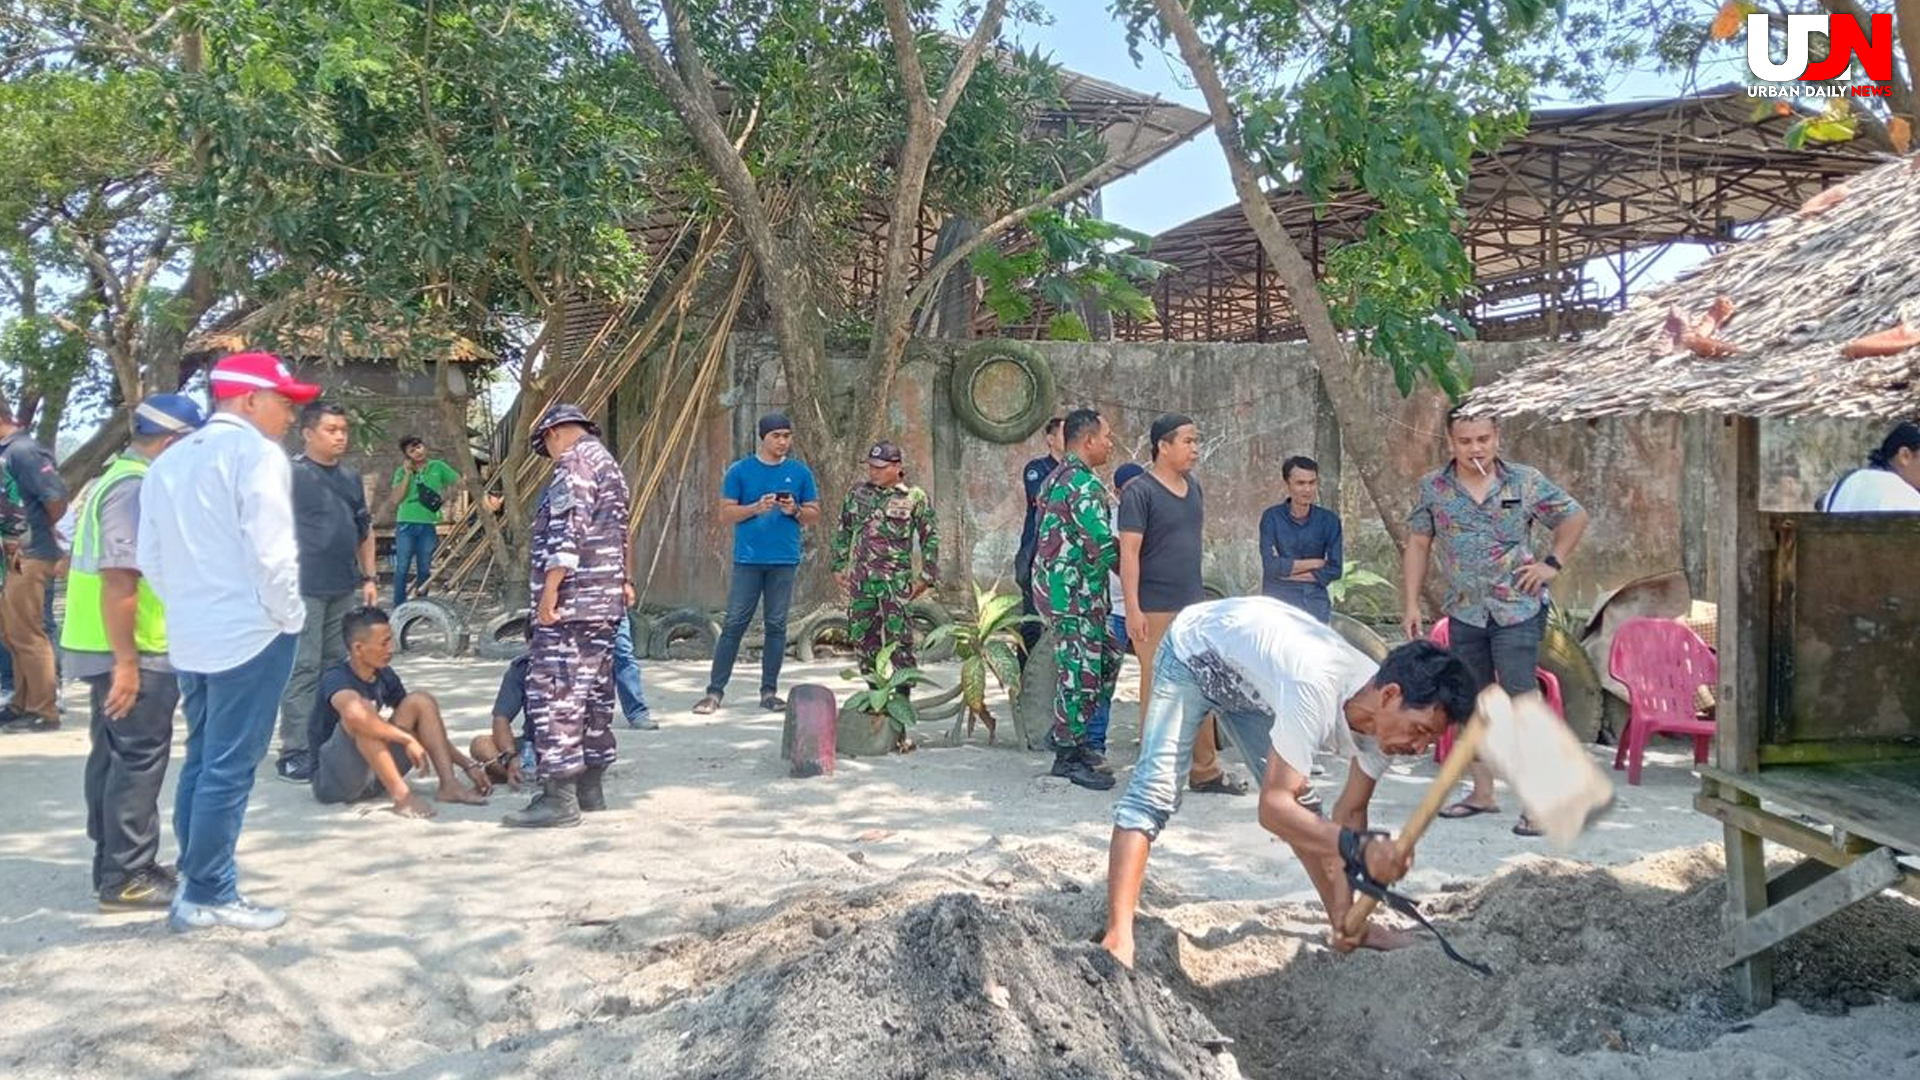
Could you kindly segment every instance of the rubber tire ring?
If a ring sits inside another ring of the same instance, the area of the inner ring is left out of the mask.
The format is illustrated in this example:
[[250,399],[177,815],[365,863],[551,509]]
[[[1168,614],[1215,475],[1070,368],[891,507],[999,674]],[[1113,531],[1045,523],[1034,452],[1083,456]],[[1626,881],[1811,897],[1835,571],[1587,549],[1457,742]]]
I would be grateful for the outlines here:
[[657,659],[668,659],[676,631],[690,628],[694,630],[694,637],[703,647],[702,653],[690,659],[712,659],[720,633],[720,626],[706,612],[690,608],[684,608],[669,612],[653,622],[648,640],[647,657]]
[[[464,617],[452,606],[434,598],[421,598],[398,605],[389,618],[397,653],[428,653],[448,658],[457,658],[468,651],[471,635]],[[410,631],[423,620],[440,624],[443,632],[443,644],[432,650],[409,648],[407,640]]]
[[923,597],[909,604],[909,616],[915,627],[917,659],[922,665],[951,659],[955,654],[955,646],[952,636],[948,636],[941,642],[930,648],[921,648],[927,633],[939,626],[953,623],[954,617],[936,600]]
[[[1004,339],[994,339],[979,343],[965,351],[955,362],[948,385],[951,408],[963,427],[988,442],[1011,444],[1023,442],[1042,427],[1057,409],[1057,385],[1051,366],[1043,355],[1029,343]],[[1025,408],[1013,416],[996,420],[986,415],[975,395],[974,384],[981,372],[996,363],[1011,363],[1021,368],[1032,386],[1032,393]]]
[[474,652],[479,658],[493,660],[512,660],[529,647],[524,634],[524,628],[530,616],[524,611],[513,611],[504,613],[488,621],[476,637],[474,643]]
[[810,662],[818,658],[816,647],[817,637],[823,630],[836,629],[844,636],[847,630],[848,620],[843,613],[825,612],[807,622],[802,631],[794,640],[794,646],[797,659]]

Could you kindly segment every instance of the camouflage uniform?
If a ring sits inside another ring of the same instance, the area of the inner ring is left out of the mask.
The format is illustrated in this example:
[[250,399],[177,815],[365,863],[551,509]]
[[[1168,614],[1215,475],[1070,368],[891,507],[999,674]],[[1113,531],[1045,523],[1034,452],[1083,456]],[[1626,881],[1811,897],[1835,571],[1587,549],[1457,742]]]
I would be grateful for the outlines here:
[[1117,542],[1112,526],[1111,494],[1090,467],[1072,453],[1041,485],[1032,591],[1035,607],[1048,619],[1056,635],[1055,655],[1058,677],[1054,700],[1053,742],[1059,747],[1078,746],[1085,740],[1086,725],[1099,702],[1113,695],[1122,655],[1108,633],[1107,620],[1110,613],[1109,574],[1117,564]]
[[619,622],[625,615],[625,555],[630,491],[617,463],[597,437],[583,437],[555,462],[553,478],[543,492],[531,525],[530,593],[536,613],[549,567],[569,569],[558,590],[559,621],[548,627],[535,620],[526,685],[526,710],[532,728],[542,780],[559,779],[613,763],[616,744],[610,727],[615,703],[612,677],[613,645]]
[[917,535],[921,554],[920,579],[930,588],[937,583],[938,540],[929,498],[921,488],[902,484],[884,488],[869,481],[854,488],[844,501],[832,549],[832,572],[849,572],[848,635],[857,643],[860,669],[871,671],[880,648],[889,641],[896,644],[891,660],[895,668],[917,666],[913,626],[906,607],[914,583],[913,546]]

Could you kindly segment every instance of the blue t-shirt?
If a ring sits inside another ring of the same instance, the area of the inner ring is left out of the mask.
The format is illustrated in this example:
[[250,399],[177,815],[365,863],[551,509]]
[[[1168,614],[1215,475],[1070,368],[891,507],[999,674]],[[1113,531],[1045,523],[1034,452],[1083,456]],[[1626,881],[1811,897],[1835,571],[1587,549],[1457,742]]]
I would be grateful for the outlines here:
[[[798,506],[819,501],[814,476],[806,465],[790,457],[778,464],[769,465],[753,454],[733,464],[726,472],[722,487],[723,497],[742,505],[753,504],[766,494],[792,493]],[[734,538],[734,563],[754,565],[798,565],[801,560],[801,532],[798,520],[777,508],[757,514],[735,525]]]

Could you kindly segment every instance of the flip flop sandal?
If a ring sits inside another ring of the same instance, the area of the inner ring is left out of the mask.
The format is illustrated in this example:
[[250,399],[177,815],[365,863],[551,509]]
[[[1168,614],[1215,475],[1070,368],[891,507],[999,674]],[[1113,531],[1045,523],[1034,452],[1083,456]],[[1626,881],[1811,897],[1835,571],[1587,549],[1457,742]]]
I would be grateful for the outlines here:
[[1530,822],[1523,816],[1514,826],[1511,831],[1517,836],[1533,838],[1544,836],[1542,831],[1532,826]]
[[1460,820],[1483,814],[1494,813],[1498,811],[1498,806],[1487,807],[1476,806],[1461,800],[1439,811],[1435,816],[1450,820]]
[[706,715],[714,713],[720,704],[720,699],[713,695],[706,695],[697,703],[693,707],[691,711],[695,714]]
[[1189,783],[1189,791],[1196,793],[1230,795],[1238,796],[1247,794],[1250,789],[1248,784],[1229,773],[1223,773],[1212,780],[1196,785]]

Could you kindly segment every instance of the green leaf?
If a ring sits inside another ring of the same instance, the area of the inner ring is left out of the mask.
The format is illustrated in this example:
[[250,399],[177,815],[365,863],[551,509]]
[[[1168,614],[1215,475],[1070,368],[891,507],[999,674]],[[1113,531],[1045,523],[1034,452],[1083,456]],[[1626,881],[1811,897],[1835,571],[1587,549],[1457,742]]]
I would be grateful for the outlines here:
[[903,732],[911,728],[917,722],[917,712],[909,699],[895,696],[886,702],[885,712],[896,727]]

